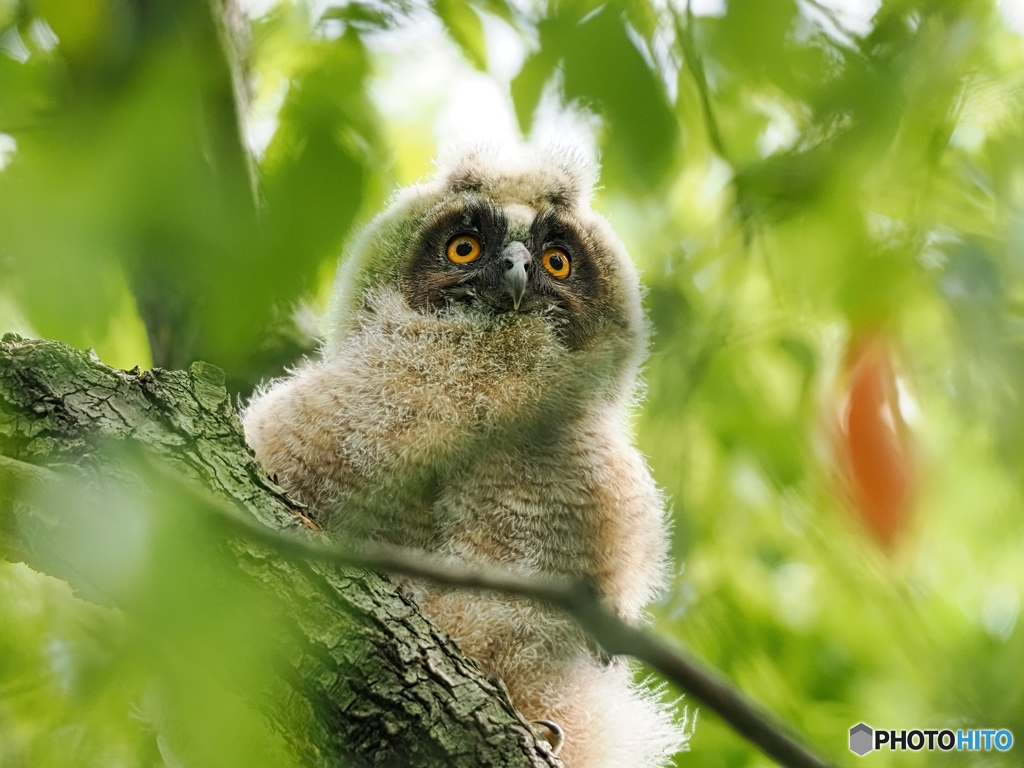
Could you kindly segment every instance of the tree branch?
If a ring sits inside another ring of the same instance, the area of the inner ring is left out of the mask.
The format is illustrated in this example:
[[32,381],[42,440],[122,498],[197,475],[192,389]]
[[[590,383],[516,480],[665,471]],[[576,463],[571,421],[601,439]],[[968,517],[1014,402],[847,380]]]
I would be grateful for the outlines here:
[[[500,690],[389,581],[371,572],[282,558],[277,551],[249,535],[209,535],[210,503],[251,524],[250,530],[308,530],[299,506],[274,484],[250,455],[218,369],[198,362],[188,371],[120,372],[58,342],[26,341],[10,333],[0,341],[0,456],[0,557],[67,581],[78,593],[121,608],[128,619],[149,609],[147,593],[133,593],[134,583],[111,584],[104,574],[139,557],[124,530],[164,531],[174,551],[210,552],[227,570],[210,571],[214,579],[191,573],[186,603],[224,604],[223,583],[280,608],[277,622],[254,617],[284,662],[262,669],[271,687],[259,690],[225,670],[222,682],[258,710],[289,745],[301,764],[315,767],[382,766],[432,768],[436,765],[549,768],[562,765]],[[204,514],[153,526],[156,513],[182,518],[192,509]],[[204,569],[204,556],[196,553],[194,562]],[[181,488],[191,488],[192,498],[180,495]]]
[[627,655],[646,663],[672,682],[714,711],[738,733],[776,762],[787,768],[825,768],[826,763],[802,746],[782,728],[718,674],[705,668],[648,631],[627,624],[606,606],[587,581],[537,576],[493,567],[475,567],[430,556],[415,550],[383,544],[365,544],[358,547],[348,547],[284,535],[241,518],[230,510],[221,507],[222,518],[236,529],[273,547],[280,553],[297,559],[326,562],[421,579],[444,586],[500,592],[549,603],[573,617],[609,655]]

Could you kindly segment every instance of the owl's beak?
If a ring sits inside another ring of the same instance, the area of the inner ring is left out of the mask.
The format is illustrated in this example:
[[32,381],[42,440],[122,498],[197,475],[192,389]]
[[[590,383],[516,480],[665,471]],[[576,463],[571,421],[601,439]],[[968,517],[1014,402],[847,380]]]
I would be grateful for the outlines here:
[[527,274],[526,269],[532,261],[532,256],[523,243],[517,241],[511,243],[505,247],[501,254],[501,258],[506,270],[503,275],[503,282],[512,299],[514,308],[517,312],[527,288]]

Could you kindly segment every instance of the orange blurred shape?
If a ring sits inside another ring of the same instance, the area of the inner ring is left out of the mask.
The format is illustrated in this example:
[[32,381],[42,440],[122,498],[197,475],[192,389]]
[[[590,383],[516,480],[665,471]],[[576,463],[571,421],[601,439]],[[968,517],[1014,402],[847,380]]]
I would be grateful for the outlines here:
[[847,360],[848,386],[845,411],[841,415],[841,447],[846,459],[846,470],[855,511],[874,539],[886,549],[891,550],[908,521],[912,506],[916,482],[910,435],[899,408],[898,393],[888,345],[878,335],[865,335],[851,344]]

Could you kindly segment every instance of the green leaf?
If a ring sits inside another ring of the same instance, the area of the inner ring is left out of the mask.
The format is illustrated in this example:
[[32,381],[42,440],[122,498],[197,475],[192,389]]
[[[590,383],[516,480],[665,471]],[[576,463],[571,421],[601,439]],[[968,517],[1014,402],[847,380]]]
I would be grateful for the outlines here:
[[511,26],[516,27],[516,15],[509,3],[504,0],[481,0],[480,5],[481,9],[500,18]]
[[479,70],[487,71],[487,53],[481,20],[477,12],[467,0],[435,0],[434,9],[443,23],[448,33],[460,48],[468,60]]
[[532,119],[541,98],[544,86],[553,74],[559,60],[543,49],[530,55],[519,73],[511,84],[511,93],[519,126],[524,133],[528,133],[532,124]]
[[651,69],[629,35],[624,17],[616,13],[613,6],[606,6],[575,24],[563,21],[540,30],[542,46],[549,54],[556,51],[564,57],[564,84],[566,97],[596,106],[606,121],[607,139],[606,167],[638,188],[660,185],[672,168],[672,160],[680,140],[679,124],[668,98],[660,74]]
[[752,79],[759,79],[763,77],[783,82],[791,82],[792,64],[789,55],[793,48],[790,32],[798,15],[795,0],[730,0],[724,18],[709,21],[709,25],[713,31],[716,50],[731,67]]
[[408,12],[408,3],[404,0],[400,0],[385,5],[381,4],[353,2],[342,5],[328,7],[321,16],[321,20],[338,20],[355,26],[361,29],[374,29],[378,30],[387,29],[395,25],[404,13]]

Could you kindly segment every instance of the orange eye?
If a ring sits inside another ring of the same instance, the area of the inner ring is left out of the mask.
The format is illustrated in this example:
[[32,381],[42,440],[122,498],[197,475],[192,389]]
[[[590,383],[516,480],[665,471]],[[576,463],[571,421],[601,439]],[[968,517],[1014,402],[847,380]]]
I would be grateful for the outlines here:
[[468,234],[463,234],[455,237],[448,243],[446,251],[447,258],[452,262],[458,264],[464,264],[469,263],[477,259],[481,253],[481,245],[479,239],[472,235]]
[[567,252],[561,248],[549,248],[544,252],[541,260],[544,267],[552,276],[558,279],[564,279],[570,275],[570,261]]

